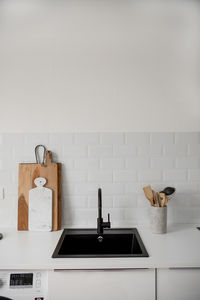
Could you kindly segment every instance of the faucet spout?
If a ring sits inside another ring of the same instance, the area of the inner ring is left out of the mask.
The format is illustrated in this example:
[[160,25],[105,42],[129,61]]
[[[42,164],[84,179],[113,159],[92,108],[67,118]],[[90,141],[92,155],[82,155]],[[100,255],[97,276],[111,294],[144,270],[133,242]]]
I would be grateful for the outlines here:
[[105,228],[110,228],[111,226],[110,218],[110,214],[108,214],[108,221],[106,222],[103,221],[102,214],[102,191],[100,187],[98,190],[98,210],[97,227],[97,234],[99,235],[103,235],[104,229]]
[[98,190],[98,218],[102,218],[102,192],[100,187]]

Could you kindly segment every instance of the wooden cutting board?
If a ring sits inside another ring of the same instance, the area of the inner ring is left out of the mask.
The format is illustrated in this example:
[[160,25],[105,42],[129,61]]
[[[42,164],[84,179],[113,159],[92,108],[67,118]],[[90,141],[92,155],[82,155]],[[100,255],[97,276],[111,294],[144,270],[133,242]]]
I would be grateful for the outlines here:
[[61,229],[61,163],[52,162],[52,155],[51,151],[46,151],[46,157],[45,164],[27,163],[23,163],[19,164],[19,172],[18,195],[18,230],[28,230],[28,225],[29,203],[29,190],[35,188],[34,180],[39,177],[44,177],[47,181],[45,187],[52,189],[53,200],[53,204],[52,211],[53,209],[52,220],[52,230],[55,231]]

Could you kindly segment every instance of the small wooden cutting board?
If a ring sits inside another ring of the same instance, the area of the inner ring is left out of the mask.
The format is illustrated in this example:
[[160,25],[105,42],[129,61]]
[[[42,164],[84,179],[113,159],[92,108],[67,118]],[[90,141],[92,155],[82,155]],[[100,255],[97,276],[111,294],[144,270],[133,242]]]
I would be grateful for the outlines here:
[[61,163],[52,162],[52,155],[51,151],[46,151],[46,159],[44,164],[32,163],[23,163],[19,164],[19,172],[18,195],[18,230],[28,230],[28,225],[29,203],[29,191],[34,188],[36,188],[34,181],[36,178],[41,177],[45,178],[47,181],[45,187],[52,190],[52,203],[53,201],[52,209],[53,213],[52,214],[52,231],[61,229]]

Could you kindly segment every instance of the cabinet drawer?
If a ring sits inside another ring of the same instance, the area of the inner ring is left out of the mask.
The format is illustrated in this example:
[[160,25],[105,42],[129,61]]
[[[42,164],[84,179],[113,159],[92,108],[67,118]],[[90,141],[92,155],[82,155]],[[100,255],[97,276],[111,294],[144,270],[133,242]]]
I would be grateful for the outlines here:
[[61,271],[57,270],[49,273],[49,300],[53,300],[57,299],[62,300],[100,300],[104,299],[115,300],[123,300],[121,299],[130,300],[155,300],[155,277],[153,269],[132,269],[130,270],[69,270]]
[[171,268],[169,269],[158,269],[157,282],[158,300],[167,300],[171,299],[182,300],[200,300],[200,268]]

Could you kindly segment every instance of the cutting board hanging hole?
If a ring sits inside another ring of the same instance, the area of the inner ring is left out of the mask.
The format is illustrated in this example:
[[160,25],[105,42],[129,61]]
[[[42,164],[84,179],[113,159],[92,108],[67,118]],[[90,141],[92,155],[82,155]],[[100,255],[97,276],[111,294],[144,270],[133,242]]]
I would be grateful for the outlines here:
[[48,181],[44,178],[40,177],[38,179],[37,177],[34,181],[34,185],[35,183],[36,187],[40,188],[44,186],[47,182]]

